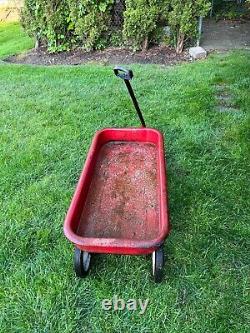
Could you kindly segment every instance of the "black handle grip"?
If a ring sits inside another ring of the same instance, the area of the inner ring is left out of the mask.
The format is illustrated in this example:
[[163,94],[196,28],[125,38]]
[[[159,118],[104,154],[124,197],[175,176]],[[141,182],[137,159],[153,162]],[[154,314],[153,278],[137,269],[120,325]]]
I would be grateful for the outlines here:
[[114,72],[116,76],[124,80],[132,80],[133,76],[133,74],[132,70],[128,70],[118,66],[117,65],[114,69]]

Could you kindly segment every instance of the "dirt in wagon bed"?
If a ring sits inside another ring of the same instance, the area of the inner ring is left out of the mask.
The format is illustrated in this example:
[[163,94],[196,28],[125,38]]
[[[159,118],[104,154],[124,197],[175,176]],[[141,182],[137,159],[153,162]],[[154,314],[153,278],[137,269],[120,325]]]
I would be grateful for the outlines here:
[[188,53],[184,51],[181,55],[177,55],[174,49],[169,47],[157,46],[158,47],[153,47],[144,52],[134,52],[128,49],[120,48],[109,48],[102,51],[85,52],[82,50],[77,50],[69,52],[65,52],[50,54],[43,48],[36,50],[34,49],[24,54],[8,57],[5,61],[12,63],[43,65],[78,65],[88,63],[100,63],[105,65],[114,64],[128,64],[132,63],[151,64],[173,65],[190,60]]
[[159,233],[159,197],[158,190],[159,182],[157,170],[157,148],[153,143],[135,142],[109,142],[102,147],[99,153],[91,184],[82,213],[80,223],[76,234],[87,237],[114,238],[122,239],[149,240],[156,238]]

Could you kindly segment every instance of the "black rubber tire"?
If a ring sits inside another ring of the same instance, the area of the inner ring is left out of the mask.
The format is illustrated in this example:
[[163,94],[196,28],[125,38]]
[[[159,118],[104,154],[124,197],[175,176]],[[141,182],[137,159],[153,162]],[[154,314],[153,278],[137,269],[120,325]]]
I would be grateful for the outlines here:
[[152,253],[152,272],[154,281],[157,283],[161,282],[163,277],[164,258],[164,251],[162,247],[161,247]]
[[83,277],[87,276],[90,268],[91,256],[91,254],[85,251],[83,251],[77,248],[75,248],[74,253],[74,266],[75,272],[77,277],[83,278]]

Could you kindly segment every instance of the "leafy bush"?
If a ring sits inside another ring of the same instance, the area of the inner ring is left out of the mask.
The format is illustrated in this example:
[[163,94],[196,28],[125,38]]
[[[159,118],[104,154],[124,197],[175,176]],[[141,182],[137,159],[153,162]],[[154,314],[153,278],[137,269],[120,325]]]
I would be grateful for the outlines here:
[[147,48],[149,40],[154,38],[158,28],[164,23],[170,26],[177,53],[181,53],[183,49],[185,40],[197,34],[197,18],[200,16],[205,16],[210,8],[210,0],[139,0],[135,1],[131,0],[126,0],[126,10],[124,14],[125,20],[123,32],[126,40],[132,40],[132,44],[136,49]]
[[68,29],[68,17],[69,13],[67,3],[67,1],[53,0],[51,1],[46,1],[45,10],[45,14],[47,19],[47,23],[46,36],[47,37],[49,50],[53,51],[59,51],[68,50],[70,47],[70,33]]
[[150,42],[158,42],[162,34],[164,25],[170,26],[177,52],[178,54],[182,51],[185,40],[195,35],[197,22],[196,18],[201,15],[204,16],[210,8],[210,1],[204,0],[120,0],[125,6],[123,27],[116,29],[112,26],[112,21],[113,9],[118,0],[25,0],[23,9],[21,15],[21,22],[28,34],[37,39],[37,45],[44,44],[50,52],[68,50],[75,47],[82,47],[87,50],[99,49],[115,43],[120,43],[120,37],[122,32],[125,41],[135,49],[147,49]]
[[97,49],[102,48],[106,46],[109,38],[109,32],[111,28],[111,15],[110,13],[115,0],[85,0],[71,1],[69,0],[70,16],[71,25],[69,26],[74,30],[74,34],[79,42],[87,50]]
[[218,20],[223,19],[227,19],[231,20],[248,18],[250,13],[249,7],[250,1],[246,1],[241,3],[231,2],[220,2],[217,0],[214,4],[214,15],[217,21]]
[[196,35],[197,31],[197,18],[200,16],[205,16],[210,8],[210,1],[206,0],[167,0],[165,10],[164,8],[164,13],[166,20],[171,28],[172,33],[174,37],[174,41],[177,53],[181,53],[183,49],[185,40],[191,37]]
[[126,0],[126,9],[124,13],[124,21],[123,34],[126,41],[130,42],[135,49],[147,49],[149,42],[150,38],[156,30],[158,17],[159,19],[160,9],[159,0],[136,0],[138,1],[130,0]]
[[108,31],[110,26],[110,13],[114,0],[78,0],[74,1],[66,0],[25,0],[21,15],[21,23],[29,35],[35,37],[38,45],[43,44],[47,46],[49,51],[52,52],[67,50],[75,46],[81,46],[88,50],[99,48],[106,46],[105,42],[109,37]]
[[70,33],[68,29],[68,18],[69,12],[68,8],[67,1],[53,0],[48,1],[42,0],[26,0],[23,8],[21,12],[21,22],[23,26],[29,35],[36,38],[37,42],[37,46],[43,43],[47,46],[49,51],[53,52],[66,50],[70,48]]

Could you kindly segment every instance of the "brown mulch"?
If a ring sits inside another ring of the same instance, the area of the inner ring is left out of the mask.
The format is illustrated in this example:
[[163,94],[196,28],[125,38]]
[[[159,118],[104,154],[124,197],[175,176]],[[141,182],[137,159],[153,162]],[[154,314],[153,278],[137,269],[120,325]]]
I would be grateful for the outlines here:
[[94,63],[109,64],[128,64],[132,63],[151,64],[173,65],[190,60],[188,53],[184,52],[178,56],[173,48],[158,46],[151,48],[145,52],[132,52],[131,50],[122,48],[109,48],[102,51],[85,52],[79,49],[73,51],[50,54],[43,48],[36,50],[34,49],[24,54],[8,57],[5,61],[12,63],[40,65],[76,65],[85,64],[90,62]]

